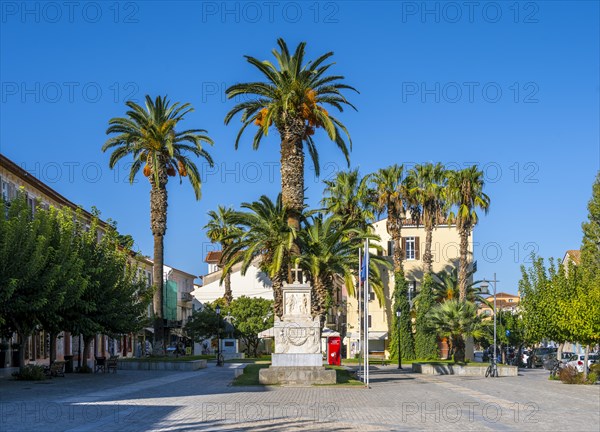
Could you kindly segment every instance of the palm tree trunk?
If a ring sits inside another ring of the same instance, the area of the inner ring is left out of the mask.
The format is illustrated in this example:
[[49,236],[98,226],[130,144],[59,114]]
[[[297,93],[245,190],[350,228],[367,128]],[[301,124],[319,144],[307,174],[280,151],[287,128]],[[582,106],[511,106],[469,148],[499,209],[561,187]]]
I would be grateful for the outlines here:
[[426,234],[425,248],[423,256],[424,266],[424,274],[428,274],[432,273],[432,264],[433,260],[431,251],[432,243],[432,236],[433,226],[425,226]]
[[283,316],[283,298],[282,287],[284,279],[284,275],[288,273],[286,269],[285,272],[281,272],[281,273],[271,278],[273,291],[274,299],[273,307],[275,315],[280,318]]
[[163,317],[163,310],[164,300],[163,295],[164,239],[164,235],[166,231],[167,215],[167,207],[166,172],[159,174],[159,186],[155,185],[153,176],[150,177],[152,188],[150,193],[151,203],[151,228],[154,238],[154,259],[153,272],[154,286],[155,290],[153,299],[154,317],[154,354],[160,356],[164,355],[164,348],[165,333]]
[[460,240],[460,247],[459,270],[458,278],[459,292],[459,298],[462,302],[466,301],[467,285],[468,261],[468,247],[469,227],[462,227],[459,232]]
[[231,285],[231,274],[228,272],[225,277],[224,282],[224,298],[227,306],[229,306],[231,303],[233,299]]
[[312,311],[313,317],[318,315],[322,326],[324,323],[325,315],[327,311],[325,307],[327,300],[328,292],[324,281],[317,277],[313,282],[313,290],[315,293],[316,300],[316,304],[312,304]]
[[[388,217],[386,224],[386,228],[392,239],[393,243],[393,257],[394,273],[396,274],[402,272],[403,274],[403,252],[401,238],[401,233],[402,223],[400,219],[400,216],[395,213],[397,212],[389,212]],[[389,209],[391,206],[388,206]]]
[[281,146],[281,183],[282,201],[288,212],[288,225],[299,230],[300,222],[300,216],[302,212],[304,204],[304,157],[302,137],[304,133],[305,129],[304,121],[300,118],[296,118],[284,115],[284,126],[281,128],[280,133],[282,139]]

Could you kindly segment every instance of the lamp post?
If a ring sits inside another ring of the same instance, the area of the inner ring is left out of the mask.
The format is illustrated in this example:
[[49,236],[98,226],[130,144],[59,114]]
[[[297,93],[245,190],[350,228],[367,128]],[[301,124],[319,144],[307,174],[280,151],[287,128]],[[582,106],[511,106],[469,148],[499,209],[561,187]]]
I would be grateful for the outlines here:
[[216,366],[221,367],[219,366],[223,366],[223,364],[221,356],[220,333],[220,317],[221,309],[219,305],[217,305],[215,310],[217,315],[217,337],[218,341],[217,352],[217,362]]
[[[493,362],[495,363],[497,360],[497,342],[496,344],[497,338],[497,319],[496,314],[497,316],[496,303],[496,284],[498,281],[496,278],[496,273],[494,273],[494,279],[490,282],[493,282],[493,294],[494,298],[493,309],[493,316],[494,320],[493,331],[494,350],[493,351]],[[487,292],[489,285],[488,281],[484,279],[481,285]]]
[[397,323],[397,331],[398,335],[397,339],[398,347],[398,369],[402,369],[401,358],[401,339],[400,335],[401,325],[400,320],[402,312],[401,311],[400,307],[398,307],[396,311]]

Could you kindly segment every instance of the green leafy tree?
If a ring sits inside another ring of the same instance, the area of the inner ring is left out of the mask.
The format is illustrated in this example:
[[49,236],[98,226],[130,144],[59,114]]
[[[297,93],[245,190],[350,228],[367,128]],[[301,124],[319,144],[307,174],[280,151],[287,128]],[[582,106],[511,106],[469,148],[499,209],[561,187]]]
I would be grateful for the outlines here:
[[415,356],[419,359],[439,359],[439,349],[436,334],[430,331],[428,324],[428,316],[431,310],[435,305],[435,301],[433,291],[433,280],[430,274],[425,273],[421,289],[415,300],[416,306],[415,333]]
[[241,263],[241,272],[243,276],[251,264],[256,262],[261,271],[268,275],[271,281],[274,295],[274,310],[276,315],[281,317],[283,313],[282,285],[287,280],[291,249],[297,235],[297,231],[287,223],[288,213],[279,194],[275,203],[263,194],[257,202],[247,203],[242,203],[241,207],[247,211],[234,212],[229,216],[230,224],[240,227],[243,231],[241,236],[235,235],[238,240],[227,245],[223,251],[223,275],[227,274],[235,263]]
[[450,342],[450,347],[455,362],[464,362],[465,358],[465,339],[468,337],[480,338],[485,331],[485,327],[481,317],[477,315],[477,307],[474,303],[457,299],[453,299],[440,304],[433,308],[429,315],[429,325],[431,329],[437,332],[438,336],[443,337],[447,337]]
[[346,127],[323,107],[327,105],[341,112],[346,105],[354,108],[342,94],[343,90],[356,90],[342,82],[343,76],[325,74],[334,63],[325,63],[334,53],[329,51],[313,61],[305,61],[305,42],[300,43],[292,55],[285,41],[280,38],[277,42],[279,49],[272,51],[277,62],[276,66],[267,60],[262,61],[247,55],[246,60],[264,76],[265,80],[233,85],[226,90],[226,94],[229,99],[242,95],[250,99],[236,105],[225,117],[225,124],[229,124],[233,117],[241,113],[242,126],[235,141],[236,150],[245,129],[252,124],[258,127],[253,140],[253,149],[258,149],[263,137],[268,135],[270,126],[274,125],[280,135],[281,177],[282,200],[288,214],[288,222],[295,230],[299,230],[301,217],[304,207],[304,143],[313,162],[317,176],[319,172],[318,150],[313,137],[316,128],[323,128],[328,138],[336,144],[349,162],[349,150],[341,131],[347,136],[351,147],[351,141]]
[[233,323],[237,335],[243,340],[246,350],[246,354],[251,357],[258,357],[258,349],[260,340],[257,334],[274,326],[273,312],[273,301],[260,298],[251,298],[246,296],[242,296],[232,301],[230,307],[230,312],[233,319]]
[[557,263],[551,258],[548,268],[541,257],[532,256],[532,265],[527,269],[521,265],[522,276],[519,282],[519,291],[523,297],[520,305],[526,330],[526,338],[533,343],[538,343],[545,339],[561,343],[570,340],[572,336],[566,327],[561,324],[560,317],[567,313],[568,306],[576,291],[574,277],[569,277],[563,265]]
[[[586,346],[584,365],[588,362],[589,346],[600,343],[600,173],[598,173],[592,188],[592,196],[588,204],[588,220],[582,224],[583,236],[581,248],[581,260],[578,266],[571,264],[567,272],[567,277],[572,280],[573,292],[573,297],[560,299],[559,304],[564,313],[559,317],[560,323],[571,335],[574,340]],[[584,367],[584,376],[587,380],[587,369]]]
[[185,326],[186,334],[193,340],[198,343],[200,343],[217,335],[220,329],[224,327],[223,315],[217,315],[215,311],[214,305],[207,304],[199,310],[195,310]]
[[83,275],[83,261],[78,255],[78,242],[76,228],[74,220],[74,214],[69,208],[57,209],[53,207],[48,210],[50,219],[50,242],[48,272],[48,282],[52,284],[52,297],[40,315],[39,319],[42,327],[49,333],[50,343],[50,362],[54,361],[56,357],[56,339],[59,333],[65,328],[64,311],[74,306],[79,300],[87,285],[87,281]]
[[164,241],[167,225],[167,185],[169,177],[179,174],[181,184],[182,177],[187,177],[194,191],[197,200],[200,199],[201,179],[195,163],[187,154],[203,158],[213,167],[213,160],[207,151],[202,147],[202,143],[214,144],[203,129],[177,130],[179,124],[193,109],[189,103],[181,104],[177,102],[172,105],[166,97],[159,96],[154,100],[147,94],[145,108],[132,101],[126,102],[128,109],[126,117],[110,118],[107,134],[117,134],[103,144],[102,151],[112,150],[109,162],[109,167],[114,168],[121,159],[131,156],[133,160],[130,170],[129,180],[132,184],[141,168],[151,185],[150,200],[150,225],[154,240],[154,255],[153,280],[155,285],[154,300],[154,348],[158,354],[164,353],[163,290]]
[[66,330],[74,334],[82,334],[84,342],[83,358],[88,358],[92,340],[98,334],[102,333],[114,336],[139,331],[146,323],[145,313],[151,298],[151,292],[145,280],[137,277],[137,267],[128,261],[129,252],[121,248],[117,233],[109,226],[103,227],[101,235],[99,235],[98,219],[94,216],[88,229],[79,224],[79,242],[78,253],[83,262],[83,275],[87,280],[86,286],[79,299],[70,308],[63,311]]
[[[213,243],[217,242],[221,245],[221,249],[224,250],[229,247],[231,243],[238,240],[242,233],[242,230],[230,222],[231,216],[235,210],[221,206],[218,206],[217,211],[212,210],[208,212],[209,221],[205,226],[207,236]],[[228,306],[233,299],[231,284],[231,270],[224,274],[224,298]],[[219,265],[222,269],[224,266],[222,253]]]
[[50,212],[42,209],[32,214],[31,210],[28,206],[25,194],[21,190],[10,203],[1,203],[2,211],[8,206],[5,217],[0,217],[0,296],[4,301],[0,303],[0,316],[4,322],[3,334],[16,331],[19,337],[19,367],[24,368],[24,343],[40,323],[40,319],[53,298],[52,267],[52,258],[56,256],[56,245],[52,245],[52,218]]
[[[412,306],[408,299],[408,284],[401,273],[402,277],[396,277],[394,288],[392,295],[392,322],[390,331],[391,337],[389,345],[390,358],[398,358],[398,332],[400,332],[400,346],[402,359],[410,360],[415,359],[415,350],[412,320]],[[401,310],[401,315],[399,319],[396,315],[397,310]]]
[[483,192],[484,186],[484,178],[483,173],[475,165],[459,171],[447,171],[448,182],[447,185],[447,198],[449,203],[456,206],[456,213],[451,213],[449,219],[455,220],[460,239],[460,250],[458,279],[459,285],[459,297],[461,301],[467,301],[467,291],[469,264],[472,260],[468,255],[468,240],[472,230],[478,222],[479,218],[477,213],[477,209],[481,209],[487,214],[490,204],[490,198]]

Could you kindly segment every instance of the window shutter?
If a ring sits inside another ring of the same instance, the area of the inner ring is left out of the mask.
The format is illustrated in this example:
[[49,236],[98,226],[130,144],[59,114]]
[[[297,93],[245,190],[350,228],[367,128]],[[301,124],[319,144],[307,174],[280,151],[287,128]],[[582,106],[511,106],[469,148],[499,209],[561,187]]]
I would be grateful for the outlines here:
[[388,256],[392,256],[393,254],[393,242],[394,241],[390,240],[388,242],[388,247],[387,254]]
[[368,327],[371,328],[372,321],[371,319],[371,315],[368,315]]
[[401,239],[401,245],[404,256],[403,258],[405,259],[407,258],[406,253],[406,239],[407,238],[403,237]]
[[420,260],[420,237],[415,237],[415,258],[416,260]]

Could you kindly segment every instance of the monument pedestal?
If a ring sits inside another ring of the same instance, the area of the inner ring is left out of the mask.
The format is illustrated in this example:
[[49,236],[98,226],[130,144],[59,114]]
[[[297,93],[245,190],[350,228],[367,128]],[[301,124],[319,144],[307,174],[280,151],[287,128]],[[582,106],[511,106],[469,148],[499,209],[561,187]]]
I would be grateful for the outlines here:
[[284,314],[282,319],[276,317],[274,323],[275,351],[272,355],[272,363],[270,367],[259,371],[259,383],[270,385],[276,384],[291,385],[336,384],[336,371],[324,369],[321,349],[321,335],[319,318],[312,319],[311,314],[311,287],[307,284],[293,283],[295,284],[284,284],[283,291]]

